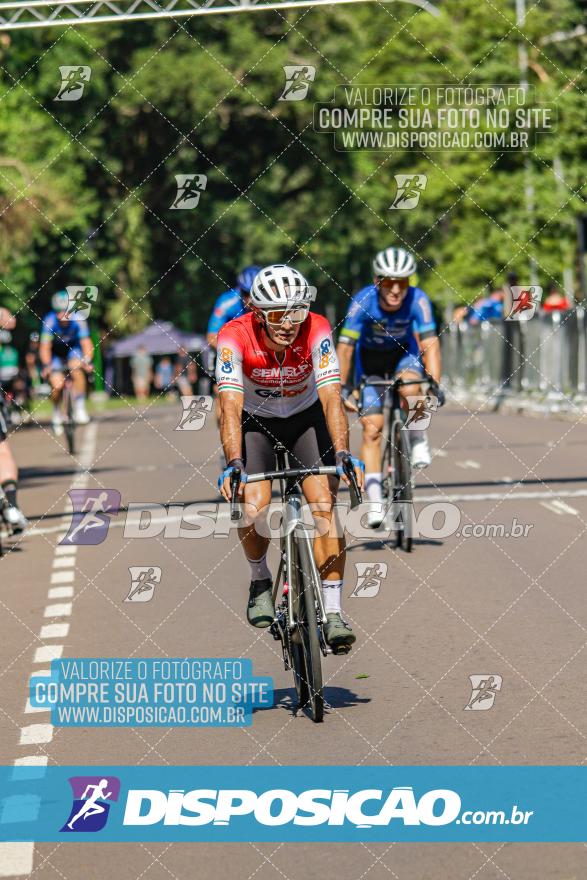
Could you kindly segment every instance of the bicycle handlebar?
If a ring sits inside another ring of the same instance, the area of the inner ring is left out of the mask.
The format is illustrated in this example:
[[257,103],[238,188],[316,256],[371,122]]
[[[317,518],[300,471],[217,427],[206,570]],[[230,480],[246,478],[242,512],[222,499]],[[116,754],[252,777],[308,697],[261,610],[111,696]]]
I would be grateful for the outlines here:
[[[275,479],[292,480],[296,481],[311,475],[340,475],[336,466],[323,466],[325,467],[290,469],[284,469],[247,475],[246,483],[252,483]],[[230,478],[231,492],[230,511],[231,521],[238,521],[242,515],[237,502],[238,490],[240,483],[240,471],[234,470]],[[344,471],[349,480],[349,489],[351,500],[351,509],[355,509],[361,502],[361,491],[357,483],[353,465],[349,463],[349,467]]]
[[398,388],[403,386],[416,385],[420,385],[428,383],[435,385],[436,383],[431,377],[427,376],[421,379],[410,379],[406,380],[398,379],[377,379],[367,376],[363,376],[360,381],[359,388],[368,385],[392,388],[393,387]]

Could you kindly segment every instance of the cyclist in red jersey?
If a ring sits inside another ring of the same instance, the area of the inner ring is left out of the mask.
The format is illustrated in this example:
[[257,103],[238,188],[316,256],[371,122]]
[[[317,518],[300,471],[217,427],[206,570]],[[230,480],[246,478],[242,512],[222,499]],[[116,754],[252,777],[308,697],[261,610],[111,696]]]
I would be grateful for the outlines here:
[[[274,618],[271,575],[266,559],[269,540],[264,517],[272,497],[270,480],[246,485],[246,472],[265,472],[275,468],[274,443],[280,441],[288,451],[290,466],[302,468],[330,466],[351,460],[347,418],[341,402],[339,367],[330,327],[326,318],[308,311],[313,293],[302,274],[284,265],[273,265],[260,271],[252,284],[250,312],[229,322],[218,334],[216,377],[221,408],[221,439],[228,464],[219,481],[223,497],[230,499],[230,475],[236,470],[242,474],[239,492],[244,501],[245,517],[238,534],[252,571],[247,616],[249,622],[256,627],[269,627]],[[300,484],[315,521],[317,535],[313,547],[321,577],[327,621],[324,635],[332,647],[353,645],[356,637],[342,617],[341,600],[345,557],[344,538],[336,536],[331,524],[339,477],[311,475]],[[362,486],[362,463],[352,459],[358,483]]]

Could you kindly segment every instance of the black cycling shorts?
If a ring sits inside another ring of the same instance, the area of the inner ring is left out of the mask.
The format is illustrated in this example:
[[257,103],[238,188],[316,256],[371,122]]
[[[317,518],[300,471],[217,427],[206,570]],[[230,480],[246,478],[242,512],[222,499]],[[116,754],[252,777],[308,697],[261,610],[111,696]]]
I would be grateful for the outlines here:
[[279,441],[288,451],[289,466],[293,468],[308,468],[335,465],[335,456],[332,442],[321,403],[317,401],[305,410],[292,416],[284,418],[265,418],[244,412],[242,421],[243,431],[243,458],[247,472],[251,474],[275,470],[275,460],[274,445]]
[[8,410],[4,399],[2,390],[0,388],[0,443],[6,440],[8,436],[9,418]]

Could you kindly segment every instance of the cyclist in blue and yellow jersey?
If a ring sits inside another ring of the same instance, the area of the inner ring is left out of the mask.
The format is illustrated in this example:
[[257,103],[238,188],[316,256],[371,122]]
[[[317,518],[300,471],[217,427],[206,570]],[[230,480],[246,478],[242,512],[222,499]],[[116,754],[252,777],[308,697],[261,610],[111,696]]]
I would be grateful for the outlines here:
[[[438,387],[441,371],[440,347],[431,303],[424,291],[409,284],[410,276],[416,272],[416,260],[411,253],[401,248],[389,248],[377,254],[373,262],[374,282],[361,290],[353,298],[341,331],[337,348],[346,409],[357,410],[352,392],[363,376],[382,378],[388,375],[417,380],[426,374],[431,377],[440,406],[444,401],[444,395]],[[378,505],[368,515],[369,526],[380,526],[382,493],[381,482],[381,434],[383,426],[383,394],[380,387],[366,385],[361,405],[363,436],[361,456],[366,465],[365,486],[368,499]],[[425,430],[414,430],[410,432],[412,466],[417,469],[430,465],[430,452]],[[407,397],[421,395],[420,385],[406,385],[401,388],[402,404],[407,411]],[[355,369],[354,382],[350,379],[353,350],[355,355]]]
[[[7,409],[3,401],[3,393],[0,385],[0,486],[5,500],[4,504],[0,505],[2,517],[13,532],[18,533],[24,531],[28,524],[27,520],[18,506],[17,497],[18,469],[8,439],[8,418]],[[16,320],[7,308],[0,307],[0,331],[11,331],[16,326]]]
[[44,374],[48,375],[52,390],[51,398],[53,403],[52,425],[57,436],[63,432],[63,420],[60,406],[61,392],[64,381],[64,366],[68,367],[72,373],[75,400],[74,419],[79,424],[86,424],[90,421],[85,407],[86,389],[85,372],[91,372],[94,349],[87,322],[73,311],[70,311],[70,299],[66,290],[55,293],[52,299],[52,310],[43,319],[40,338],[39,355]]

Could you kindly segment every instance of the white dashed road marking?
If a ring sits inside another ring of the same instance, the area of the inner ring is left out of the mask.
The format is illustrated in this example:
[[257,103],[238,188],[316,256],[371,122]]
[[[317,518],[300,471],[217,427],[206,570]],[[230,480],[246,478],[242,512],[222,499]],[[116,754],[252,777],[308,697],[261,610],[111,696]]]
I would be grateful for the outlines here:
[[[65,537],[64,528],[68,527],[71,519],[69,514],[61,517],[61,524],[44,530],[29,530],[34,534],[57,534],[57,545],[54,552],[48,600],[73,599],[74,593],[76,545],[63,545],[59,543]],[[34,842],[0,842],[0,877],[23,876],[33,873]],[[49,642],[54,639],[63,639],[69,634],[69,622],[50,622],[41,627],[39,637],[42,641],[46,640],[50,643],[36,647],[32,664],[47,664],[63,655],[64,645]],[[86,430],[79,460],[79,469],[72,483],[72,488],[84,488],[87,484],[90,470],[95,454],[97,423],[91,423]],[[54,729],[49,720],[37,723],[23,725],[20,730],[19,746],[23,747],[42,746],[52,741]],[[73,602],[51,602],[46,606],[43,616],[52,620],[71,616]],[[32,766],[43,768],[49,763],[46,755],[29,754],[18,758],[14,762],[15,766]],[[33,822],[38,815],[39,799],[30,794],[30,804],[27,803],[27,816]],[[24,711],[25,715],[48,713],[47,709],[32,706],[28,694]],[[33,675],[50,676],[50,669],[33,670]],[[10,810],[9,798],[4,801],[3,810]]]
[[557,515],[563,515],[567,514],[574,515],[579,515],[579,511],[557,498],[557,499],[550,501],[541,501],[539,504]]

